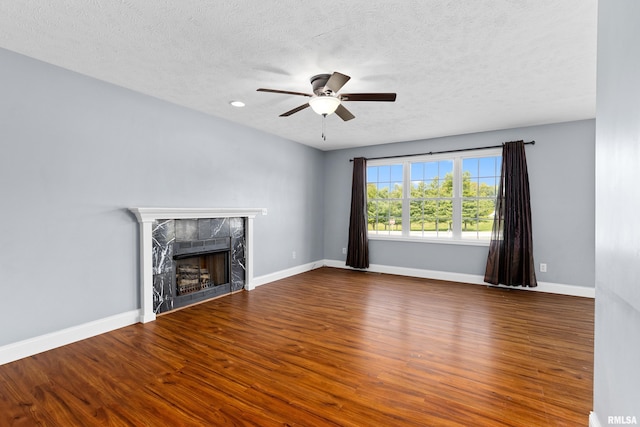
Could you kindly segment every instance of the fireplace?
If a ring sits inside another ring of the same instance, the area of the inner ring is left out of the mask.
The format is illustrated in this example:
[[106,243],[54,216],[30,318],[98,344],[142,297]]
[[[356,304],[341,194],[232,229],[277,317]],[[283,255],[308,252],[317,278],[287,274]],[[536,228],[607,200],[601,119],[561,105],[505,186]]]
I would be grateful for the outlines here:
[[[139,207],[129,209],[134,213],[140,224],[140,261],[141,295],[140,322],[145,323],[155,320],[156,314],[171,310],[182,304],[187,305],[193,303],[195,297],[203,293],[208,294],[207,298],[228,292],[253,289],[253,227],[254,219],[258,214],[267,215],[267,208],[157,208]],[[213,285],[181,294],[175,286],[177,282],[176,264],[181,261],[180,247],[186,242],[191,242],[193,255],[200,250],[195,247],[208,245],[207,241],[226,238],[229,243],[229,255],[226,259],[229,264],[225,274],[218,273],[217,266],[222,263],[219,252],[226,252],[217,247],[207,255],[202,253],[196,254],[198,259],[196,264],[207,270]],[[228,289],[218,283],[229,283]],[[211,272],[216,269],[212,280]],[[215,258],[207,262],[209,256]],[[205,257],[204,261],[199,260],[201,256]],[[177,250],[178,259],[174,259]]]

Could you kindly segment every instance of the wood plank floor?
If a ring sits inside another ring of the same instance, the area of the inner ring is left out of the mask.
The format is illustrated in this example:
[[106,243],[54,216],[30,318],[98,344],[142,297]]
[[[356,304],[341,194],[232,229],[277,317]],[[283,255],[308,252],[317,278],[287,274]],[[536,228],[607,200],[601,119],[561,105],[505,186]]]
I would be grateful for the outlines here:
[[0,371],[0,425],[5,426],[129,426],[585,426],[592,406],[593,331],[594,301],[590,299],[328,268],[323,268],[164,315],[151,324],[138,324],[1,366]]

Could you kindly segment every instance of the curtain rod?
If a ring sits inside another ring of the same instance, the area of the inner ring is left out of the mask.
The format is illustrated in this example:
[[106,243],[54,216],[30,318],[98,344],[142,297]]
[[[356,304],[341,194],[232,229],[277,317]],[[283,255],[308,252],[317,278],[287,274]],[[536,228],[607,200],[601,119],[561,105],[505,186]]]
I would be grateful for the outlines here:
[[[471,148],[448,150],[433,152],[414,154],[399,155],[365,158],[367,160],[390,159],[395,158],[409,157],[425,155],[429,155],[460,152],[480,150],[487,149],[497,148],[501,148],[504,144],[512,142],[519,142],[517,141],[509,141],[500,145]],[[533,141],[524,142],[524,145],[535,145],[535,140],[531,140]],[[348,161],[353,162],[353,158]]]

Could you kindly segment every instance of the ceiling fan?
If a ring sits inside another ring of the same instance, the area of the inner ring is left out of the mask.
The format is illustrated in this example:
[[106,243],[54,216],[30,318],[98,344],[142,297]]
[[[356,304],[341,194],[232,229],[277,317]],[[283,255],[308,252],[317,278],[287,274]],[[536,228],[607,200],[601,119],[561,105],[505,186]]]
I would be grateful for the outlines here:
[[313,89],[313,94],[299,92],[261,88],[257,89],[257,91],[303,96],[310,98],[308,102],[284,113],[279,117],[287,117],[293,114],[310,107],[317,113],[325,117],[335,112],[344,122],[350,120],[356,117],[341,103],[348,101],[394,102],[396,98],[396,93],[360,93],[338,94],[338,91],[349,81],[350,76],[345,75],[335,71],[333,74],[319,74],[309,78]]

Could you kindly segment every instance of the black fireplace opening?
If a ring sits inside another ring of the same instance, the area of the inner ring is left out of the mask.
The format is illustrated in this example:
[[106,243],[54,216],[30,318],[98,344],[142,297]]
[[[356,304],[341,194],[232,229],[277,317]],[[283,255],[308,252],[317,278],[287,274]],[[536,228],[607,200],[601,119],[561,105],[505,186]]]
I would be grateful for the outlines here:
[[203,240],[174,242],[173,258],[175,266],[174,285],[175,292],[174,309],[227,293],[231,292],[230,279],[231,251],[231,242],[229,237]]
[[217,252],[215,253],[205,254],[176,260],[176,295],[183,295],[213,287],[214,286],[223,285],[229,282],[228,271],[228,252]]

